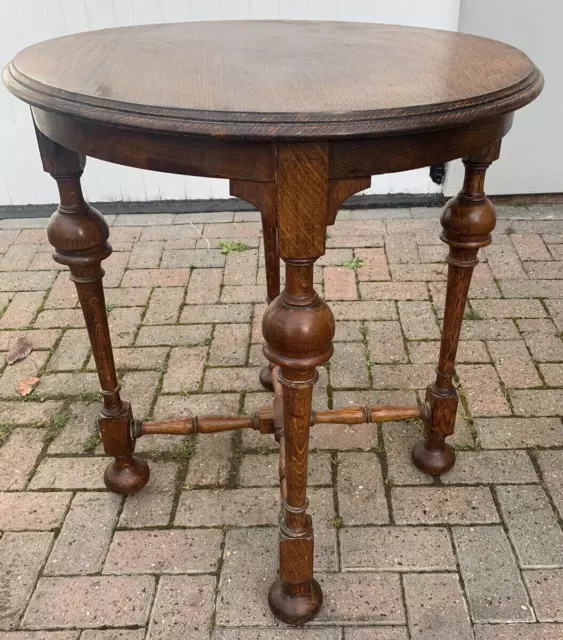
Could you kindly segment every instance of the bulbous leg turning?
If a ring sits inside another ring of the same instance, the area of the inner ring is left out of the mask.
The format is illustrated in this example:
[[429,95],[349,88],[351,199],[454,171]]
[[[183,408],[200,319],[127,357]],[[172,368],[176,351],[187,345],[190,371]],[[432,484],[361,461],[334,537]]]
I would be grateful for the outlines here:
[[104,483],[109,490],[115,493],[123,495],[130,495],[135,493],[142,489],[148,482],[150,475],[150,471],[146,461],[136,456],[115,458],[108,466],[104,474]]
[[268,595],[268,602],[273,615],[282,622],[295,626],[300,626],[312,620],[319,612],[323,602],[323,594],[319,583],[313,578],[300,583],[294,583],[284,582],[278,577],[271,586]]
[[420,441],[415,444],[412,451],[412,459],[415,466],[423,472],[431,476],[439,476],[448,472],[453,468],[456,459],[455,450],[443,438],[438,441],[434,439],[426,441]]
[[273,391],[274,389],[273,381],[272,376],[272,369],[270,365],[265,365],[260,371],[259,376],[259,380],[261,384],[266,390]]

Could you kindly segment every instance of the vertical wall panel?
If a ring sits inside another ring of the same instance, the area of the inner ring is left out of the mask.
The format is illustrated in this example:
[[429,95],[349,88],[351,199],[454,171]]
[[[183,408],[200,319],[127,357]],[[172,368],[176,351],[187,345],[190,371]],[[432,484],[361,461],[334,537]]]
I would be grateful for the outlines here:
[[219,7],[220,15],[222,20],[249,19],[250,17],[250,0],[219,0]]
[[348,0],[344,2],[340,0],[339,5],[338,19],[345,21],[363,21],[367,19],[370,13],[370,0]]
[[279,18],[279,0],[250,0],[250,15],[252,19],[275,19]]
[[51,37],[43,5],[41,0],[15,0],[14,3],[16,9],[18,24],[21,30],[24,42],[26,46]]
[[[83,0],[85,8],[87,24],[89,29],[100,29],[109,28],[115,26],[115,20],[113,8],[113,0]],[[80,0],[75,1],[80,2]]]
[[160,2],[153,2],[149,3],[144,0],[129,0],[134,24],[144,24],[161,23],[163,20],[162,12]]
[[67,33],[74,33],[87,30],[89,29],[88,19],[85,6],[83,0],[60,0],[61,7],[65,20]]
[[196,21],[217,20],[221,18],[220,14],[219,5],[220,0],[190,0],[191,12],[192,20]]
[[43,8],[46,18],[50,35],[50,37],[58,37],[66,34],[67,30],[65,18],[60,0],[42,0]]
[[113,11],[115,24],[120,27],[125,26],[129,26],[133,24],[133,14],[132,3],[128,0],[113,0]]
[[279,15],[280,19],[303,20],[307,20],[309,17],[309,6],[307,1],[299,0],[279,0]]
[[[86,30],[147,23],[223,19],[300,19],[362,21],[407,24],[456,30],[460,0],[303,0],[0,0],[0,64],[5,64],[22,47],[42,39]],[[56,188],[53,181],[41,171],[29,109],[0,87],[0,204],[24,204],[52,202],[56,200]],[[177,176],[114,166],[95,159],[89,159],[84,179],[85,190],[89,198],[96,201],[141,200],[228,197],[228,181]],[[403,192],[425,193],[439,189],[429,181],[427,169],[395,175],[374,177],[371,192],[378,193]]]
[[160,4],[162,9],[162,18],[164,22],[177,22],[188,21],[192,20],[191,15],[190,4],[189,0],[160,0]]
[[309,5],[310,19],[317,20],[338,20],[338,0],[309,0]]

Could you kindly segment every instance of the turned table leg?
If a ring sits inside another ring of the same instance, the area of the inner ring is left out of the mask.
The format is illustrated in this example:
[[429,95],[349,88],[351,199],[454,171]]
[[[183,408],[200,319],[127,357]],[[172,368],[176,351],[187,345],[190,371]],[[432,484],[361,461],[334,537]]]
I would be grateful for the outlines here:
[[453,384],[455,360],[465,307],[474,267],[478,264],[478,249],[491,243],[491,232],[495,225],[495,213],[492,204],[486,197],[484,190],[485,173],[490,164],[498,158],[500,147],[500,143],[464,159],[465,171],[464,185],[459,195],[448,202],[441,218],[442,230],[441,239],[449,245],[447,287],[440,353],[435,382],[428,386],[425,399],[424,418],[426,430],[426,439],[417,443],[413,448],[412,456],[414,464],[425,473],[435,476],[445,473],[451,469],[455,462],[455,451],[444,439],[453,434],[458,402],[458,396]]
[[131,408],[129,404],[121,400],[111,344],[102,280],[104,273],[100,262],[111,254],[111,248],[108,243],[109,229],[103,216],[86,202],[82,193],[80,180],[85,164],[84,157],[58,145],[37,131],[37,135],[44,168],[57,181],[60,197],[60,205],[51,218],[47,230],[49,241],[54,247],[53,257],[56,261],[69,267],[71,279],[75,284],[87,328],[103,396],[103,405],[98,422],[106,454],[115,458],[106,470],[104,478],[106,486],[113,492],[128,495],[140,490],[149,480],[149,468],[145,461],[133,455],[134,443],[130,434]]
[[279,536],[279,576],[269,591],[269,606],[277,618],[289,624],[298,625],[305,623],[317,614],[322,604],[322,591],[313,576],[313,530],[311,518],[307,513],[307,483],[309,431],[311,420],[313,386],[317,378],[316,367],[326,363],[332,354],[332,340],[335,328],[332,313],[313,288],[313,270],[316,259],[324,253],[328,199],[328,155],[325,145],[312,143],[280,145],[278,149],[278,182],[277,187],[279,250],[286,267],[285,289],[269,306],[263,318],[264,352],[270,363],[279,365],[279,378],[283,394],[283,441],[281,466],[284,470],[282,493],[282,513]]

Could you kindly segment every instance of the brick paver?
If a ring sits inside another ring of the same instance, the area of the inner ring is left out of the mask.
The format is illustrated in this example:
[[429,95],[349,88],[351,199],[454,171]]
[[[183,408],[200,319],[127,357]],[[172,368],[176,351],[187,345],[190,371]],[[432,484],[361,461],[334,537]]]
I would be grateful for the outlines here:
[[[458,449],[455,470],[435,481],[412,467],[409,450],[424,435],[420,421],[374,425],[317,425],[311,430],[308,496],[316,534],[315,565],[326,599],[316,623],[296,631],[278,625],[267,608],[266,593],[276,571],[279,502],[277,442],[252,431],[192,437],[152,436],[139,440],[136,452],[150,460],[151,481],[141,493],[125,498],[108,494],[102,481],[106,460],[95,429],[98,381],[77,298],[65,268],[52,264],[43,218],[0,222],[0,351],[5,352],[25,334],[33,344],[31,356],[16,365],[0,367],[0,640],[368,640],[563,640],[563,336],[563,217],[560,206],[499,207],[502,218],[476,269],[459,350],[456,380],[461,399],[453,445]],[[132,402],[135,416],[159,419],[175,416],[248,412],[272,401],[256,379],[265,361],[261,348],[261,319],[265,306],[265,272],[260,220],[256,212],[109,216],[114,255],[106,261],[106,300],[123,398]],[[346,210],[328,231],[327,252],[315,269],[315,284],[330,302],[336,320],[335,355],[329,367],[321,369],[313,406],[321,408],[377,403],[413,405],[435,374],[445,293],[445,247],[439,240],[439,211],[434,209]],[[17,382],[32,375],[42,380],[25,402],[16,393]],[[223,240],[245,243],[246,251],[221,253]]]

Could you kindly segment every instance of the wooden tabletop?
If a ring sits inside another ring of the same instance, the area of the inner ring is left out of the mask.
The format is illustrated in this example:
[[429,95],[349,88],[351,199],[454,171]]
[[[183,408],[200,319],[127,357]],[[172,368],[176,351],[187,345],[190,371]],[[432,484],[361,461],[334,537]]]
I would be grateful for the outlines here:
[[10,91],[32,105],[73,116],[151,131],[248,138],[330,138],[368,136],[441,128],[513,111],[531,101],[541,90],[543,78],[528,56],[507,44],[459,33],[388,25],[336,22],[268,21],[222,21],[139,26],[82,33],[39,43],[20,52],[4,70],[4,81]]

